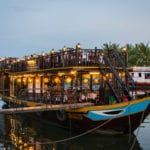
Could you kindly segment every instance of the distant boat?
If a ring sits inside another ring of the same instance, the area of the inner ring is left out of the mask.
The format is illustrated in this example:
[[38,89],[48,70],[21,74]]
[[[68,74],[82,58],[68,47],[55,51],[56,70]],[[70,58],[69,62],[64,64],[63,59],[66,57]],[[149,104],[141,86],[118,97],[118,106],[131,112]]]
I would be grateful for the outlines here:
[[137,67],[135,67],[129,68],[129,71],[135,83],[136,87],[136,91],[138,95],[142,95],[146,93],[150,93],[150,67],[141,66],[141,67],[139,66]]
[[3,100],[10,105],[15,104],[18,106],[31,106],[32,102],[37,105],[43,105],[47,104],[52,106],[56,105],[74,104],[74,105],[83,103],[91,103],[93,106],[84,106],[80,108],[67,108],[49,111],[45,111],[39,114],[39,116],[48,120],[62,127],[65,127],[71,129],[86,131],[87,130],[100,131],[104,133],[108,132],[119,133],[132,133],[143,121],[150,111],[150,95],[147,91],[141,95],[137,94],[137,81],[134,80],[133,73],[126,65],[126,53],[115,51],[117,50],[104,51],[100,49],[82,49],[79,43],[74,50],[74,48],[68,48],[64,47],[61,51],[56,51],[52,50],[48,53],[43,53],[40,55],[33,54],[33,55],[23,57],[23,59],[11,58],[11,57],[3,59],[0,62],[1,71],[0,74],[0,81],[1,95],[4,97],[10,97]]

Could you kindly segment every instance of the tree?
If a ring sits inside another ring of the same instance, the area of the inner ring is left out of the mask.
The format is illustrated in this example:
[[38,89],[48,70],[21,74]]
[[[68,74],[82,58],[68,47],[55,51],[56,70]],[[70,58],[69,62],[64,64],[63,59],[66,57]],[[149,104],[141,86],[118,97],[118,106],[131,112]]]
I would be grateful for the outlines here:
[[128,67],[133,66],[135,65],[136,55],[135,56],[136,52],[135,47],[131,44],[126,44],[125,48],[126,47],[127,48],[128,62]]
[[150,66],[150,50],[149,43],[145,44],[143,43],[139,43],[141,44],[136,44],[135,47],[135,51],[134,49],[136,58],[135,61],[135,65],[140,66]]
[[109,42],[110,43],[104,43],[102,47],[104,51],[108,51],[113,49],[116,50],[120,50],[119,44],[117,44]]
[[117,44],[109,42],[110,43],[106,43],[102,45],[104,46],[102,47],[104,51],[108,51],[113,49],[118,51],[122,52],[123,48],[125,48],[126,46],[127,52],[127,56],[128,62],[127,66],[129,67],[136,66],[134,65],[139,66],[150,66],[150,50],[149,43],[146,44],[142,43],[133,45],[131,44],[127,44],[123,47],[120,47],[119,44]]

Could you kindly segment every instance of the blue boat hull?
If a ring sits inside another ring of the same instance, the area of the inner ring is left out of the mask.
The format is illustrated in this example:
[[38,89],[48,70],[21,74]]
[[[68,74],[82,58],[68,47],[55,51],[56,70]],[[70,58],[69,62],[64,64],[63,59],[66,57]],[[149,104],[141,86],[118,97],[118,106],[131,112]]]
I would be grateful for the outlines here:
[[68,127],[66,128],[82,131],[90,130],[97,131],[102,131],[118,133],[131,133],[140,126],[140,125],[150,112],[150,99],[141,100],[129,103],[124,105],[125,106],[118,104],[110,106],[113,108],[103,109],[98,109],[102,107],[107,108],[107,106],[98,106],[86,108],[77,109],[77,110],[57,111],[44,112],[42,116],[52,122],[54,122],[63,127]]

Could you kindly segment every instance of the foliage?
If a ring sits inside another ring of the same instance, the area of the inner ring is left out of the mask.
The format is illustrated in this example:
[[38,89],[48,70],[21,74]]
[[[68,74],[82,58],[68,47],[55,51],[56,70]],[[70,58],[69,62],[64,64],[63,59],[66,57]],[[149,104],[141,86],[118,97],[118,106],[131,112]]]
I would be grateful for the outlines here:
[[130,44],[126,44],[126,45],[122,47],[121,48],[119,44],[117,44],[109,42],[110,43],[106,43],[102,45],[104,46],[102,47],[104,51],[108,51],[114,49],[120,51],[122,51],[125,46],[127,50],[127,53],[128,65],[129,67],[132,66],[150,66],[150,50],[149,43],[146,44],[142,43],[136,44],[134,45]]

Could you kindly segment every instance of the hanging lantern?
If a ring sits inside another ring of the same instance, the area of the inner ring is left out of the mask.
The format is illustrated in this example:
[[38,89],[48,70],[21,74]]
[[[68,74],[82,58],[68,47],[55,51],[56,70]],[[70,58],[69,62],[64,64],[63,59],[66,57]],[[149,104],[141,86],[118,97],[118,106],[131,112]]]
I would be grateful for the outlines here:
[[103,80],[106,81],[107,79],[107,77],[105,76],[103,76]]
[[26,147],[29,145],[26,143],[24,143],[23,146]]
[[63,72],[58,72],[58,76],[62,76],[66,73]]
[[28,66],[35,66],[36,65],[36,61],[34,60],[28,60],[27,63]]
[[17,83],[21,83],[21,78],[17,78]]
[[122,72],[121,75],[123,77],[125,77],[125,72]]
[[28,78],[28,82],[31,83],[32,83],[33,79],[32,78]]
[[73,75],[76,75],[77,71],[76,70],[72,70],[70,73]]
[[36,77],[36,81],[35,79],[36,83],[38,83],[40,82],[40,78],[38,77]]
[[27,79],[25,78],[23,78],[23,83],[26,83]]
[[84,73],[83,78],[90,78],[90,74],[85,74]]
[[22,138],[20,136],[18,139],[18,143],[21,144],[23,143]]
[[88,83],[88,79],[86,78],[82,81],[86,84]]
[[48,83],[49,81],[48,77],[44,77],[44,83]]
[[94,84],[95,82],[96,84],[100,82],[99,81],[98,78],[95,78],[94,80]]
[[65,81],[67,82],[65,83],[71,83],[72,79],[71,77],[67,77]]
[[56,77],[54,80],[57,84],[60,83],[61,83],[60,78]]
[[31,146],[30,145],[29,150],[34,150],[34,148],[35,147]]

